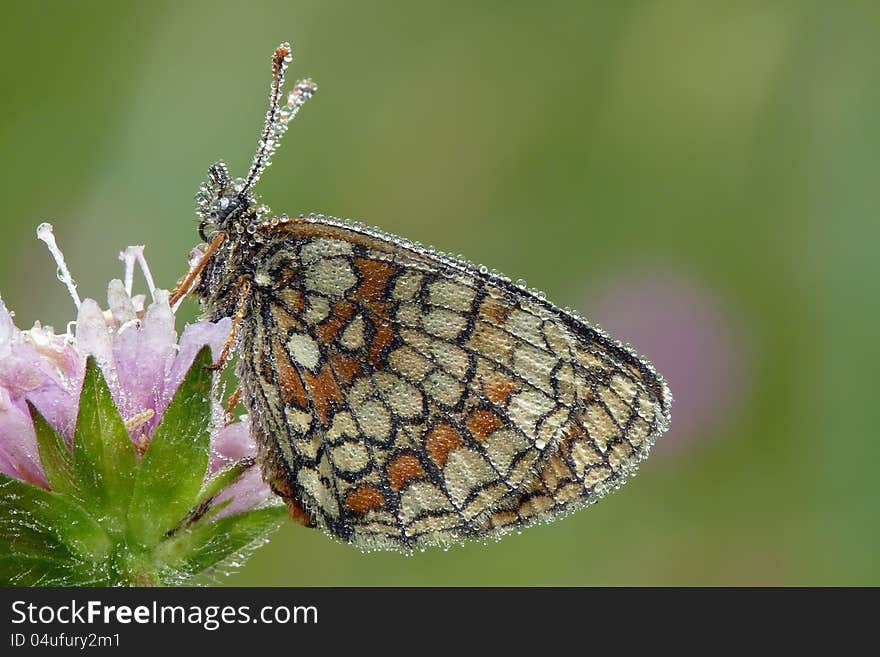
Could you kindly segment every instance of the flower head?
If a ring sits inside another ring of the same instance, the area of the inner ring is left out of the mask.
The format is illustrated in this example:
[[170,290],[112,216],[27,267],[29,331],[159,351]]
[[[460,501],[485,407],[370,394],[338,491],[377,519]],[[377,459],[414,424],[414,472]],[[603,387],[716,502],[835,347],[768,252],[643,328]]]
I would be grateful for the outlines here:
[[[60,279],[66,284],[77,307],[77,318],[62,335],[38,323],[25,332],[14,325],[13,313],[0,303],[0,488],[16,487],[16,494],[40,496],[39,489],[51,491],[49,501],[64,496],[90,514],[89,491],[103,474],[114,479],[112,497],[131,495],[131,502],[110,522],[107,508],[95,513],[99,530],[107,533],[110,541],[137,542],[135,563],[105,565],[108,574],[103,583],[131,583],[125,574],[138,573],[134,581],[183,581],[199,571],[179,557],[187,551],[178,545],[175,566],[158,557],[172,540],[185,543],[222,517],[228,522],[257,512],[271,494],[253,464],[256,450],[246,420],[228,424],[218,396],[218,378],[200,365],[197,356],[207,347],[216,359],[231,331],[231,319],[186,325],[179,340],[168,291],[155,287],[141,247],[130,247],[119,255],[125,265],[123,280],[111,280],[107,292],[107,310],[92,298],[80,299],[48,223],[37,230],[57,261]],[[123,460],[118,463],[92,463],[87,444],[100,445],[103,440]],[[188,463],[163,470],[159,462],[174,466],[174,445],[191,450],[193,471],[186,471]],[[133,272],[139,266],[148,285],[150,300],[132,294]],[[241,538],[259,539],[254,532],[242,534],[217,553],[218,559],[246,546]],[[82,418],[92,412],[101,414],[102,422],[90,424]],[[273,513],[259,526],[264,533],[278,516]],[[5,514],[6,506],[0,503],[0,532],[4,529]],[[88,374],[91,358],[101,373]],[[107,391],[105,407],[101,407],[101,388]],[[78,583],[74,580],[51,580],[50,583]],[[150,451],[154,438],[163,443]],[[193,442],[180,438],[191,431]],[[85,389],[94,382],[99,392]],[[90,555],[98,562],[107,555]]]

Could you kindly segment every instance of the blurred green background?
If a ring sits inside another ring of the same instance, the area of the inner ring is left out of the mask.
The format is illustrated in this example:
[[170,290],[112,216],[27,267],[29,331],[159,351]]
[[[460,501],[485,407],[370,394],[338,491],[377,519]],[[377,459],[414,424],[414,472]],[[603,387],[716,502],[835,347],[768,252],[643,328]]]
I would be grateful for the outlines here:
[[0,182],[3,192],[0,292],[22,328],[38,319],[62,328],[75,314],[34,227],[51,220],[82,294],[103,300],[107,281],[122,272],[115,255],[128,244],[143,244],[158,284],[169,288],[184,269],[188,250],[198,241],[192,198],[209,165],[222,156],[240,176],[246,171],[264,112],[271,50],[283,39],[295,44],[290,78],[313,76],[322,89],[297,118],[258,191],[277,212],[318,211],[361,220],[519,276],[639,346],[668,375],[675,398],[672,429],[632,483],[589,510],[486,546],[478,544],[414,555],[363,554],[296,525],[286,526],[227,583],[238,585],[367,585],[880,584],[877,468],[880,463],[876,386],[880,216],[880,12],[876,3],[774,2],[295,2],[6,2],[0,33]]

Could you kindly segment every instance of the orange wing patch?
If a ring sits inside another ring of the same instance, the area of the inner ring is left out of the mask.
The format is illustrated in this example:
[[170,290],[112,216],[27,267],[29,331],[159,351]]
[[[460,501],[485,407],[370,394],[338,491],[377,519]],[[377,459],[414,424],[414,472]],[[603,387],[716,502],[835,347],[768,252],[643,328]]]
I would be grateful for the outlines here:
[[335,303],[332,308],[330,317],[322,324],[315,329],[316,337],[326,344],[332,343],[341,329],[354,313],[354,305],[347,301],[343,300]]
[[298,371],[291,362],[288,353],[280,342],[274,341],[273,350],[279,389],[282,401],[286,404],[292,404],[301,409],[308,408],[308,397]]
[[344,396],[329,364],[324,364],[319,373],[315,375],[305,369],[302,373],[306,386],[315,406],[315,411],[323,426],[329,426],[330,411],[333,404],[342,405],[344,401]]
[[448,453],[452,450],[463,445],[464,441],[460,433],[453,427],[447,423],[440,423],[430,430],[425,439],[425,444],[427,451],[435,463],[441,466],[446,464]]
[[477,409],[470,414],[466,421],[466,426],[471,435],[478,440],[483,441],[492,433],[504,425],[503,420],[495,413],[489,410],[483,409]]
[[346,502],[346,506],[352,511],[356,513],[365,513],[371,509],[380,508],[385,504],[385,499],[381,492],[371,486],[362,486],[352,491],[347,495]]
[[389,281],[395,271],[394,267],[386,262],[365,258],[354,258],[353,262],[363,278],[363,282],[351,295],[353,299],[363,302],[376,302],[380,303],[386,300],[386,289]]
[[361,363],[355,357],[337,353],[332,353],[329,357],[333,370],[337,376],[340,384],[344,386],[350,386],[357,376],[361,374],[362,370]]
[[498,405],[505,405],[508,401],[511,395],[518,390],[518,386],[509,378],[502,374],[498,374],[484,380],[484,390],[486,395],[489,400]]
[[369,305],[370,312],[373,314],[375,334],[369,348],[368,360],[374,366],[379,366],[381,362],[381,358],[387,347],[392,344],[395,339],[395,333],[389,318],[390,304],[384,303],[373,303]]
[[390,487],[396,492],[400,491],[409,481],[427,476],[425,471],[419,460],[415,455],[409,454],[404,454],[389,461],[386,471]]

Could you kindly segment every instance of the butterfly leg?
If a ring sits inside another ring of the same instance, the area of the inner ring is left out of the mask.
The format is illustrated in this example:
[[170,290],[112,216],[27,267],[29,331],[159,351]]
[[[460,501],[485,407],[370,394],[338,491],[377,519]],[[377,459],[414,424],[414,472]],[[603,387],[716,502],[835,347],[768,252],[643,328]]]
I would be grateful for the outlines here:
[[234,316],[231,330],[220,356],[215,363],[206,368],[213,371],[221,371],[225,368],[230,353],[235,340],[238,328],[242,321],[246,312],[251,286],[251,281],[246,277],[242,277],[239,281],[238,286],[239,302]]
[[225,240],[227,236],[223,233],[218,233],[213,239],[197,264],[185,275],[178,281],[171,293],[169,299],[169,305],[174,306],[185,296],[190,292],[196,280],[200,275],[212,255],[220,246]]
[[226,421],[227,426],[231,421],[234,410],[238,403],[241,397],[241,389],[238,385],[235,390],[229,398],[225,407],[224,416],[227,420]]

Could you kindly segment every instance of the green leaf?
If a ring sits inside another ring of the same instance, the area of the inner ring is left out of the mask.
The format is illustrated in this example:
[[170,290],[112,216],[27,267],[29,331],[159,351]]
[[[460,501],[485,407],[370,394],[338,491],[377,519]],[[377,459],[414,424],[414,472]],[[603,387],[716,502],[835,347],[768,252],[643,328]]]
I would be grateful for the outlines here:
[[207,368],[212,362],[210,348],[204,347],[198,354],[170,404],[154,434],[140,465],[129,510],[127,536],[130,542],[147,546],[156,544],[187,515],[197,502],[207,468],[210,450],[211,395],[212,373]]
[[108,530],[121,532],[133,490],[136,467],[135,450],[118,410],[115,405],[105,380],[93,357],[88,357],[87,362],[74,441],[74,473],[78,498]]
[[73,456],[62,439],[31,402],[27,401],[28,406],[36,433],[40,457],[47,480],[52,490],[62,494],[73,495],[75,488],[73,466]]
[[[47,580],[54,583],[65,572],[65,584],[85,584],[103,581],[107,560],[112,544],[106,532],[83,508],[64,496],[0,474],[0,584]],[[16,573],[23,576],[16,580]]]
[[179,533],[162,544],[159,551],[163,562],[172,566],[178,574],[188,574],[191,578],[246,551],[265,539],[268,534],[278,528],[287,516],[287,510],[284,505],[275,504],[197,524],[190,529]]

